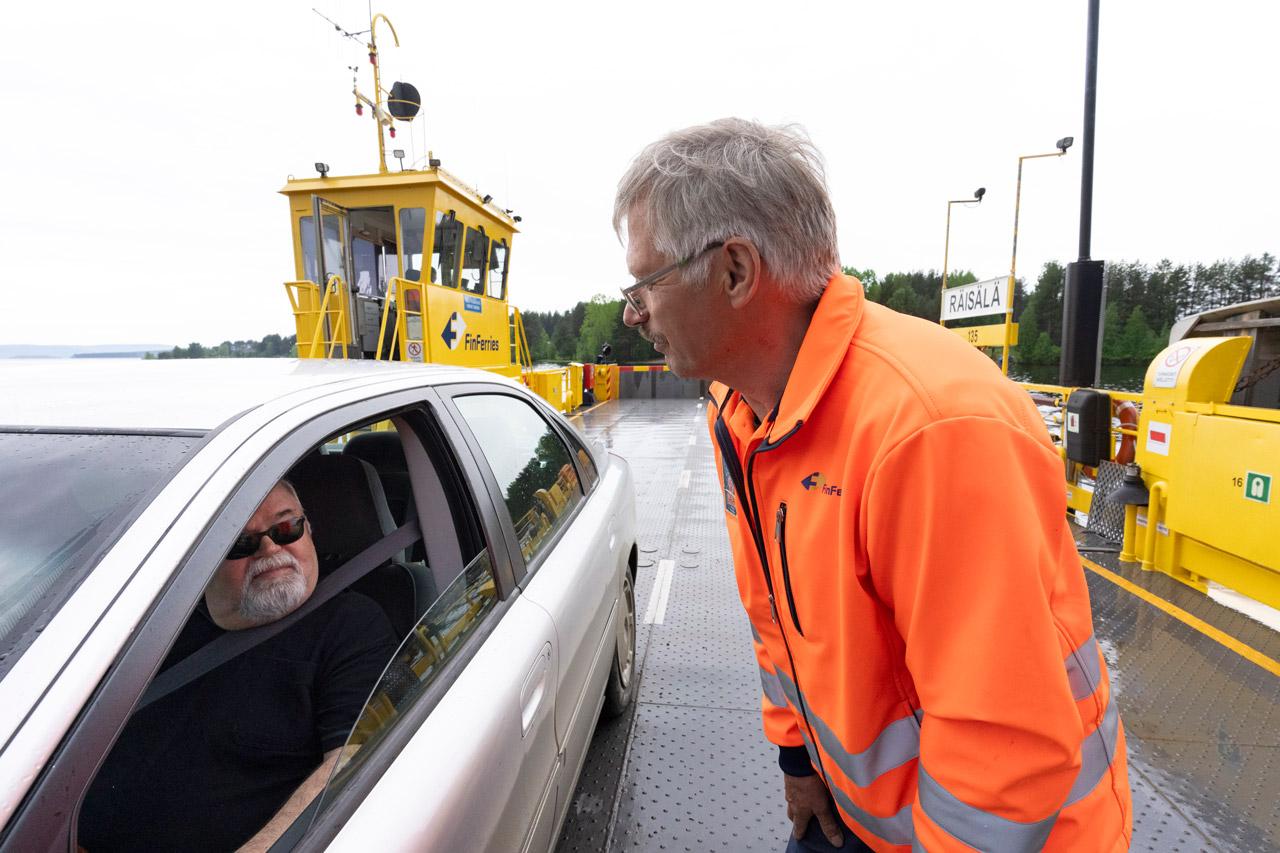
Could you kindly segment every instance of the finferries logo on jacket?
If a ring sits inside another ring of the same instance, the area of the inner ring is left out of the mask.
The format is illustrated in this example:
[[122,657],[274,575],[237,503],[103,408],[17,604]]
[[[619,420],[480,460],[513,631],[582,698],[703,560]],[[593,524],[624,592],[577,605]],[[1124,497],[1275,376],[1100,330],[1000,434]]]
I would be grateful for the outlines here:
[[838,496],[842,496],[842,489],[838,486],[830,485],[825,477],[820,472],[815,472],[801,480],[801,484],[806,491],[819,490],[821,494]]
[[[726,495],[726,520],[740,595],[754,630],[765,735],[780,748],[779,764],[791,775],[821,774],[844,821],[877,851],[1063,850],[1116,851],[1128,849],[1132,821],[1123,729],[1093,629],[1086,582],[1065,517],[1060,458],[1026,392],[1006,380],[981,352],[937,325],[866,302],[855,278],[834,276],[818,304],[778,408],[761,424],[737,392],[713,384],[708,415]],[[956,506],[997,511],[957,514]]]

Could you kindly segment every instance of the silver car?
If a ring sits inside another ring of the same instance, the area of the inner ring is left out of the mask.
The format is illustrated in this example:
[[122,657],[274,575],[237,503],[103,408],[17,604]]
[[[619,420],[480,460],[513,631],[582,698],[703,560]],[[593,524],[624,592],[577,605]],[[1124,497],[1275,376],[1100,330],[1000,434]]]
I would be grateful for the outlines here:
[[[164,682],[175,643],[196,611],[206,586],[260,502],[283,476],[295,484],[314,534],[321,580],[394,543],[394,555],[358,572],[350,586],[380,605],[399,640],[352,728],[337,771],[272,849],[548,851],[552,848],[568,808],[598,716],[623,712],[634,696],[636,525],[631,472],[624,461],[590,445],[572,425],[517,383],[474,370],[362,362],[225,359],[196,361],[83,361],[0,366],[0,846],[5,850],[76,850],[82,810],[97,775],[131,718]],[[154,755],[154,762],[182,762],[182,750]],[[211,718],[211,729],[237,722]],[[200,796],[201,777],[188,782]]]

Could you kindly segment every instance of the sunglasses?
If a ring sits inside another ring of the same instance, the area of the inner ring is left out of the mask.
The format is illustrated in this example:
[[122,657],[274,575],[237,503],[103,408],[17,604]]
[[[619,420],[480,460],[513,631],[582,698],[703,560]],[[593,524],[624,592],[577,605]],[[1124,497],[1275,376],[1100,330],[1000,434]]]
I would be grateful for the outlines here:
[[244,534],[235,540],[227,554],[226,559],[241,559],[254,555],[259,549],[262,537],[266,536],[274,543],[281,546],[297,542],[305,532],[306,519],[304,515],[296,518],[281,521],[260,532]]

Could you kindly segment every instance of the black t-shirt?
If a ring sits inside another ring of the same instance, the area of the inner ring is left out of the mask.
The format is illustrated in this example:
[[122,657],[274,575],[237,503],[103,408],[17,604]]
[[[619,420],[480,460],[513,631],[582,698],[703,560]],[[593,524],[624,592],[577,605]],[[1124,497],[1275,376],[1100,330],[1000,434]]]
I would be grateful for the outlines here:
[[[342,746],[397,644],[389,623],[379,605],[358,593],[344,592],[282,632],[138,712],[131,718],[92,785],[80,812],[79,844],[91,853],[110,850],[232,850],[259,831],[331,750]],[[200,607],[184,629],[161,670],[167,668],[224,633]]]

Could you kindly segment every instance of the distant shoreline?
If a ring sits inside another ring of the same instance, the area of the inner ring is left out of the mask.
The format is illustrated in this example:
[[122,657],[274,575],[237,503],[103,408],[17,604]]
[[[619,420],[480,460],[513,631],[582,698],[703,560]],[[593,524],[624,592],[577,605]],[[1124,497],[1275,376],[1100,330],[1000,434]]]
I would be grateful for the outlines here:
[[68,345],[0,345],[0,359],[20,358],[25,359],[107,358],[145,358],[148,353],[168,352],[172,349],[172,345],[134,343],[130,344]]

